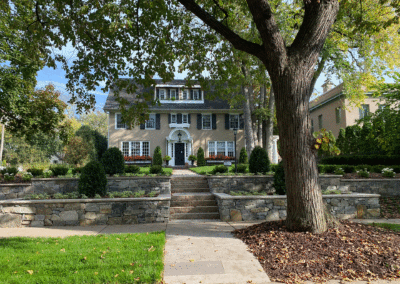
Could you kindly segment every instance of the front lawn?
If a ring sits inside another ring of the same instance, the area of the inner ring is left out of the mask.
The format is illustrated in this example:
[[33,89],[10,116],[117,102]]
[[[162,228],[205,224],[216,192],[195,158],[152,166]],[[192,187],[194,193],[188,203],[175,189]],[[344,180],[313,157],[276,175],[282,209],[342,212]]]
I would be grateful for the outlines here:
[[376,227],[380,227],[386,229],[388,229],[394,231],[400,232],[400,224],[396,224],[382,223],[371,223],[373,224],[369,224]]
[[75,236],[63,238],[25,238],[17,237],[0,239],[0,283],[112,283],[161,283],[163,268],[163,254],[165,242],[165,232],[154,232],[150,233],[85,236]]

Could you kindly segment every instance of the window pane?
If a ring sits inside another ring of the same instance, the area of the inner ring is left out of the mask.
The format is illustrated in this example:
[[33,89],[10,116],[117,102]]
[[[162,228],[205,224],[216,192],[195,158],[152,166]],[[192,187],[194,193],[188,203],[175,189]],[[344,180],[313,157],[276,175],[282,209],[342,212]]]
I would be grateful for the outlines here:
[[203,121],[203,129],[211,129],[211,115],[202,115]]
[[187,114],[183,114],[182,117],[182,123],[188,123],[188,115]]
[[154,114],[150,114],[149,116],[149,120],[147,120],[145,126],[146,124],[146,129],[155,129],[155,123],[156,115]]
[[209,156],[214,155],[215,155],[215,142],[211,141],[209,141]]
[[335,109],[336,113],[336,123],[340,123],[341,121],[341,108],[339,107]]
[[217,155],[221,155],[225,156],[225,142],[217,142]]
[[227,156],[232,157],[234,157],[234,142],[227,142]]
[[140,142],[131,142],[131,156],[139,156],[140,154]]
[[129,156],[129,142],[123,142],[122,145],[122,151],[124,156]]
[[171,114],[171,123],[177,123],[177,115],[175,114]]
[[126,128],[125,124],[122,120],[122,114],[116,114],[117,124],[117,128]]
[[142,155],[145,156],[149,156],[149,142],[142,142]]
[[318,118],[319,129],[322,129],[323,127],[322,115],[319,115]]
[[170,92],[170,97],[172,98],[176,98],[176,90],[175,89],[171,89]]
[[188,91],[186,90],[184,90],[182,95],[182,99],[185,100],[187,100],[188,97],[187,93],[188,95]]
[[199,94],[199,90],[193,90],[193,99],[195,100],[199,100],[200,98]]
[[230,115],[230,128],[233,129],[239,129],[239,115]]

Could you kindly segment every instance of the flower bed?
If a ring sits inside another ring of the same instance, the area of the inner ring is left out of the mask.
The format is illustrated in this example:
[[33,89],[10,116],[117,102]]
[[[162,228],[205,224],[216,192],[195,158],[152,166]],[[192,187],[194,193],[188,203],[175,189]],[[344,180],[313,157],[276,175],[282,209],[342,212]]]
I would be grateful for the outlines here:
[[150,162],[152,161],[152,157],[148,156],[124,156],[124,160],[127,162],[132,161],[130,162],[135,161],[150,161]]

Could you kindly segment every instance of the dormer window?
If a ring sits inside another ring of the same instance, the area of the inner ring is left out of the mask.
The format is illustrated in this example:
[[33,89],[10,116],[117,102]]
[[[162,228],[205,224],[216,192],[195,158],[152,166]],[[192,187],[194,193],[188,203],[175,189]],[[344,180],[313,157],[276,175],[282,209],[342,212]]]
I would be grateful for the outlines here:
[[170,92],[170,99],[176,99],[176,90],[175,89],[171,89]]
[[187,100],[188,98],[188,90],[183,90],[182,95],[182,100]]
[[165,100],[166,98],[166,90],[164,89],[160,89],[159,92],[159,99],[161,100]]
[[199,90],[193,90],[193,100],[200,100],[200,94]]

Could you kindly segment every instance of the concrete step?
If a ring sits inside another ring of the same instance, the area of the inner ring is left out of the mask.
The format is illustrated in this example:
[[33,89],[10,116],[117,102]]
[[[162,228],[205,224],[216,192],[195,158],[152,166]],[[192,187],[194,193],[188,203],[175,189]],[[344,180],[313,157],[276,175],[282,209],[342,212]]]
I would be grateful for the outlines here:
[[172,189],[173,188],[190,187],[209,187],[209,185],[207,184],[197,184],[187,183],[184,183],[180,184],[171,184]]
[[172,187],[171,192],[173,193],[177,193],[194,192],[210,192],[210,189],[207,187],[182,187],[178,188]]
[[215,200],[215,198],[213,194],[205,192],[198,193],[194,192],[190,192],[188,193],[176,193],[172,194],[171,199],[171,201],[187,201],[206,200]]
[[219,213],[177,213],[175,214],[171,214],[169,219],[171,220],[174,219],[220,219]]
[[170,210],[170,214],[185,213],[218,213],[218,206],[192,206],[190,207],[171,207]]
[[171,209],[174,207],[185,207],[204,206],[216,206],[217,204],[218,203],[214,200],[191,200],[183,200],[177,201],[171,200],[170,207],[171,205]]
[[182,186],[195,185],[208,186],[208,182],[204,181],[206,182],[185,182],[181,181],[183,182],[171,182],[171,185],[174,186]]

